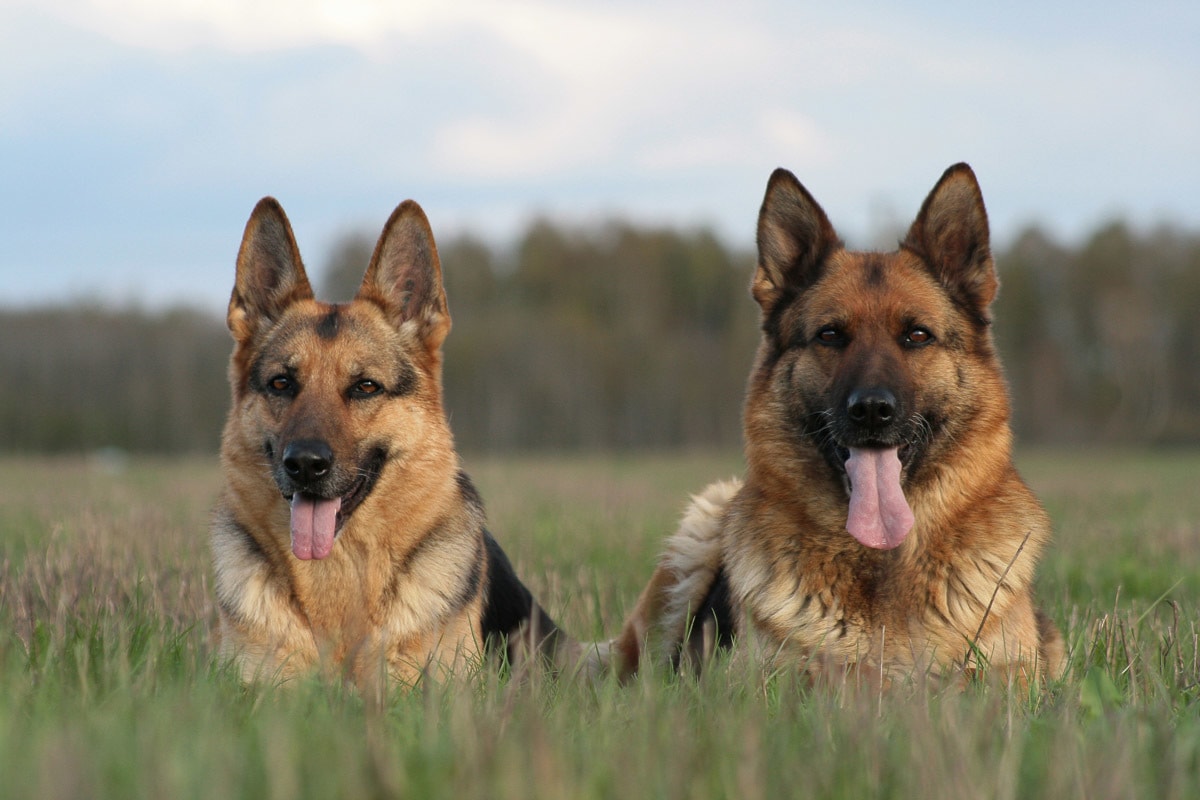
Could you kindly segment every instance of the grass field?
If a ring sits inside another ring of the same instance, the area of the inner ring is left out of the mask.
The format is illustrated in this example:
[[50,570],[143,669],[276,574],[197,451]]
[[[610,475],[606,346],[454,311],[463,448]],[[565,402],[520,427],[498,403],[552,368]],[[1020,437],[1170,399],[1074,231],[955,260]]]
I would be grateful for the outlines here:
[[[308,683],[291,689],[245,688],[213,659],[206,520],[219,483],[215,460],[135,461],[122,470],[81,460],[0,459],[0,798],[374,797],[535,798],[859,798],[1200,797],[1200,452],[1088,452],[1024,453],[1021,469],[1054,516],[1057,538],[1041,569],[1040,595],[1070,642],[1068,676],[1041,695],[981,686],[960,690],[900,690],[883,697],[802,686],[787,675],[767,675],[733,664],[711,669],[700,681],[654,673],[627,687],[560,682],[536,675],[521,683],[482,673],[394,697],[382,709],[337,686]],[[568,630],[587,638],[616,631],[690,491],[739,470],[733,455],[681,457],[466,459],[488,504],[491,526],[530,585]]]

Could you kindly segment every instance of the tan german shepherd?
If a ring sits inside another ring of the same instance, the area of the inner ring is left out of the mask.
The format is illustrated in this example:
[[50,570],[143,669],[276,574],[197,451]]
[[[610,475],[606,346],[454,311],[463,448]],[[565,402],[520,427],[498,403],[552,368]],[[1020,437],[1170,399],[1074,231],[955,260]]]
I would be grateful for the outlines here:
[[282,680],[317,668],[372,687],[384,675],[410,685],[431,669],[447,669],[477,661],[486,647],[506,648],[516,662],[539,650],[553,658],[569,642],[516,577],[504,552],[486,529],[482,501],[460,466],[442,404],[441,347],[451,325],[434,238],[423,210],[411,200],[401,204],[387,221],[354,301],[343,305],[315,301],[289,222],[275,199],[265,198],[255,207],[244,232],[227,320],[235,342],[229,372],[233,400],[220,448],[225,484],[211,529],[222,656],[235,660],[244,679]]
[[791,663],[826,675],[830,667],[884,675],[884,679],[1000,668],[1028,680],[1062,672],[1062,639],[1032,597],[1035,565],[1051,534],[1047,516],[1012,465],[1008,396],[991,335],[989,309],[998,287],[990,250],[987,216],[977,180],[967,164],[949,168],[926,199],[899,250],[888,254],[845,250],[822,209],[789,171],[778,169],[770,178],[758,223],[759,260],[751,291],[761,310],[763,336],[749,380],[744,415],[747,470],[743,481],[713,484],[695,498],[609,655],[624,676],[648,660],[698,663],[710,644],[752,641],[772,663]]

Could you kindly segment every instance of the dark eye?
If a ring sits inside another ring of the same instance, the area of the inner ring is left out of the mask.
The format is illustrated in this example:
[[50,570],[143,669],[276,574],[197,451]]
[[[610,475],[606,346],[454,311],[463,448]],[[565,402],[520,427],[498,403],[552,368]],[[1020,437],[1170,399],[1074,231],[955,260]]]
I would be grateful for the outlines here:
[[933,341],[933,335],[929,330],[923,327],[917,326],[909,331],[905,338],[905,344],[912,345],[923,345]]
[[375,381],[368,379],[363,379],[354,384],[351,390],[351,395],[355,397],[364,397],[376,394],[382,390],[382,386]]
[[268,387],[272,393],[281,395],[291,393],[294,387],[294,383],[290,377],[281,374],[273,377],[268,382]]
[[831,325],[823,328],[818,332],[816,338],[820,343],[828,345],[836,345],[844,343],[845,339],[844,335],[840,329]]

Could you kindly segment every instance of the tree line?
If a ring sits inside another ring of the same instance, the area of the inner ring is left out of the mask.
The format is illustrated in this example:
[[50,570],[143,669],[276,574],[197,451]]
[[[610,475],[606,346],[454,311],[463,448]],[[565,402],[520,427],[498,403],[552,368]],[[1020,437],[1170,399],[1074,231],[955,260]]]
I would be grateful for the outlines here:
[[[495,248],[470,235],[446,238],[440,248],[453,325],[445,350],[446,404],[458,443],[466,450],[734,447],[740,442],[742,394],[758,337],[758,310],[747,292],[755,256],[726,247],[711,231],[638,227],[618,220],[579,228],[542,220],[531,223],[512,249]],[[1143,232],[1115,221],[1071,247],[1033,226],[996,252],[1002,287],[994,326],[1013,394],[1015,428],[1024,442],[1200,443],[1200,234],[1166,226]],[[0,311],[0,451],[82,452],[104,447],[164,453],[215,451],[228,400],[226,367],[231,341],[222,320],[191,310],[148,311],[74,307]],[[336,300],[352,296],[374,245],[374,236],[347,234],[317,271],[320,295]]]

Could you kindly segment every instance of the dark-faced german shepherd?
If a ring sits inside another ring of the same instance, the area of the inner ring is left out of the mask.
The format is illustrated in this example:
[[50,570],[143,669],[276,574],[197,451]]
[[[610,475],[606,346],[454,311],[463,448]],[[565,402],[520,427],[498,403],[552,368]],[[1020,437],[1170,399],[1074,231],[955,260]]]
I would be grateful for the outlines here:
[[409,685],[432,668],[449,668],[476,660],[487,645],[508,646],[510,657],[521,661],[535,648],[553,657],[568,642],[517,578],[501,548],[486,529],[481,499],[460,466],[442,405],[441,346],[451,326],[437,251],[427,218],[416,202],[401,203],[386,224],[354,301],[343,305],[315,301],[288,219],[276,201],[265,197],[254,210],[245,229],[227,320],[235,342],[229,372],[233,400],[220,448],[225,482],[212,530],[222,656],[236,660],[244,679],[284,679],[315,668],[335,671],[362,686],[385,674]]
[[930,193],[897,253],[858,252],[845,250],[824,212],[790,172],[777,170],[769,181],[758,224],[759,260],[751,291],[761,309],[763,336],[749,381],[744,416],[747,469],[743,482],[716,483],[695,499],[609,655],[626,676],[647,658],[697,663],[707,644],[753,641],[769,659],[826,673],[830,666],[893,678],[999,668],[1028,680],[1060,673],[1064,657],[1060,635],[1032,598],[1035,565],[1051,534],[1047,516],[1012,465],[1008,396],[990,331],[989,307],[998,289],[983,198],[972,169],[962,163],[949,169]]

